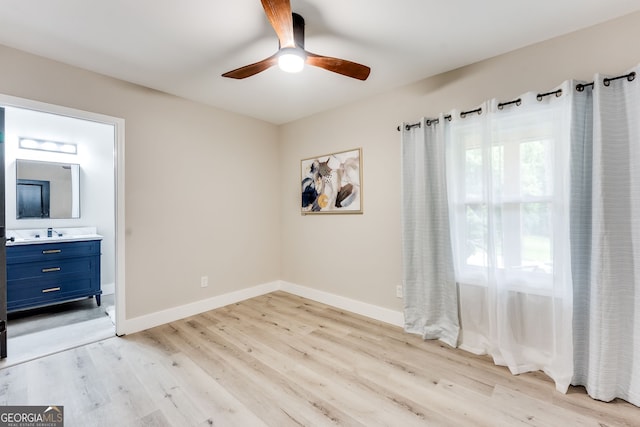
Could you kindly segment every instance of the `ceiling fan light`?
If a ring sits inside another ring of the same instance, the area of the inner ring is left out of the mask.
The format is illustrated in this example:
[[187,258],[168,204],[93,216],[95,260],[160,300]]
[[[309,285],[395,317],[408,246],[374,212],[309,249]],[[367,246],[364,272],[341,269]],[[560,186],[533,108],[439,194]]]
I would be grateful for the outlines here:
[[299,51],[295,49],[285,50],[278,56],[278,64],[281,70],[291,73],[296,73],[301,71],[304,67],[305,58],[301,55]]

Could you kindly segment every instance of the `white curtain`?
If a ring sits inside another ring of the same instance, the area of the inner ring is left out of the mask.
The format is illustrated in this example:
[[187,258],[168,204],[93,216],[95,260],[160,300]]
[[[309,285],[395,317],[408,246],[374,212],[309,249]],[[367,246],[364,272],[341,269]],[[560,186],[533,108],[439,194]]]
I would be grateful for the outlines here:
[[558,390],[565,393],[570,384],[584,385],[590,396],[607,402],[620,397],[640,407],[640,76],[640,66],[635,68],[629,78],[607,78],[599,75],[582,91],[576,91],[576,82],[566,81],[559,92],[544,97],[526,93],[516,102],[501,105],[495,100],[484,102],[475,112],[452,111],[448,121],[441,115],[437,124],[403,131],[403,234],[406,330],[432,338],[448,337],[444,340],[474,353],[491,355],[496,364],[508,366],[514,374],[541,369],[553,379]]
[[635,67],[635,80],[617,79],[605,84],[605,76],[595,75],[593,89],[587,87],[584,92],[575,94],[573,105],[573,123],[572,202],[571,215],[573,219],[571,230],[573,246],[572,257],[574,273],[575,312],[574,325],[575,361],[573,384],[584,385],[592,397],[606,401],[619,397],[640,406],[640,85],[637,77],[640,67]]
[[507,366],[514,374],[543,369],[555,382],[558,390],[566,392],[572,376],[572,297],[568,216],[569,192],[569,86],[568,82],[557,95],[538,97],[532,93],[523,94],[517,102],[502,105],[495,99],[479,106],[479,111],[462,116],[452,111],[451,140],[447,147],[447,176],[456,280],[459,284],[461,328],[460,347],[475,353],[491,355],[496,364]]
[[[403,286],[405,310],[405,331],[422,335],[426,339],[438,339],[452,346],[457,346],[459,327],[457,307],[457,291],[454,277],[449,228],[445,174],[445,159],[446,127],[429,124],[423,119],[420,123],[414,126],[402,125],[402,212]],[[443,124],[445,119],[441,117],[439,123]]]

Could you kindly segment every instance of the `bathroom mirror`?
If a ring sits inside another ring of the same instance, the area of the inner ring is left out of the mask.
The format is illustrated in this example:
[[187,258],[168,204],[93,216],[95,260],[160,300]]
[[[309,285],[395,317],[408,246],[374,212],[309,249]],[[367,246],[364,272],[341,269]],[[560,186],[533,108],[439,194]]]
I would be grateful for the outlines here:
[[80,218],[80,200],[79,191],[80,165],[76,164],[46,162],[16,159],[16,219],[29,219],[42,218],[59,219]]

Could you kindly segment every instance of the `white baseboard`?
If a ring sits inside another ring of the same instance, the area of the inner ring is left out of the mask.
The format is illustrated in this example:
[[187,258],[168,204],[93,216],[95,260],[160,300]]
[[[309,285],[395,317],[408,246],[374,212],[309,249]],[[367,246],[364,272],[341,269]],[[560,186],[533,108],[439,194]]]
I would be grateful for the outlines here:
[[117,328],[123,334],[130,334],[211,310],[269,293],[280,290],[315,301],[400,327],[404,327],[404,318],[403,313],[371,304],[283,281],[272,282],[217,296],[199,301],[126,320],[124,326]]
[[126,319],[122,328],[118,328],[122,335],[137,332],[211,310],[269,293],[278,290],[280,286],[279,282],[273,282],[260,285],[198,301],[130,319]]
[[400,327],[404,327],[404,316],[402,312],[396,311],[345,297],[311,288],[283,281],[281,281],[280,290],[299,296],[318,302],[368,317],[380,321]]

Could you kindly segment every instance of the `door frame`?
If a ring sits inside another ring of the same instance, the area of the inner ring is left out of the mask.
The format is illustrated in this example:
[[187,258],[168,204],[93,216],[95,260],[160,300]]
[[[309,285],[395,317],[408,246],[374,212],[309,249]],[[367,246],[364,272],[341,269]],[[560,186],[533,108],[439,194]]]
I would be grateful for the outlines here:
[[125,120],[121,118],[70,108],[12,96],[0,94],[0,106],[13,107],[95,122],[114,126],[114,151],[115,215],[115,313],[116,320],[115,325],[116,336],[125,335],[127,331],[126,322],[125,273],[125,148]]
[[5,170],[5,109],[0,106],[0,193],[3,195],[0,198],[0,273],[3,277],[0,277],[0,360],[5,359],[8,353],[7,350],[7,292],[6,269],[6,248],[5,243],[6,233],[5,208],[6,194],[5,183],[6,179]]

